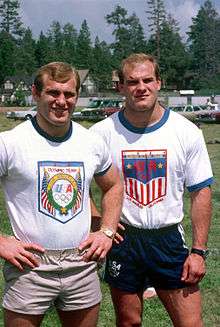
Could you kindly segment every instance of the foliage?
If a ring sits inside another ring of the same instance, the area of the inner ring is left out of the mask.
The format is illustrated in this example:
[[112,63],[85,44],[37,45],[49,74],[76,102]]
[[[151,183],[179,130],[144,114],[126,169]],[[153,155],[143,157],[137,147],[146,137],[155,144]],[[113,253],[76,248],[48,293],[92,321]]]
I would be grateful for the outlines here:
[[110,45],[113,51],[113,59],[115,63],[115,67],[117,68],[122,59],[123,59],[133,52],[144,52],[146,49],[146,42],[144,36],[143,29],[136,14],[134,12],[130,17],[125,9],[121,7],[122,6],[117,5],[114,11],[106,16],[106,20],[109,25],[113,25],[114,29],[112,34],[115,36],[115,42]]
[[86,20],[84,20],[81,26],[77,40],[76,47],[77,50],[75,55],[76,61],[76,67],[80,69],[88,69],[91,67],[92,61],[92,49],[90,31]]
[[163,0],[148,0],[147,3],[149,7],[149,9],[145,11],[148,15],[148,18],[150,22],[149,25],[150,29],[152,33],[151,38],[155,41],[156,45],[156,56],[159,61],[160,59],[161,53],[161,28],[163,24],[166,19],[166,13]]
[[189,36],[189,46],[191,58],[191,69],[194,74],[194,79],[193,84],[196,88],[209,87],[212,83],[211,79],[216,77],[218,75],[217,81],[219,82],[220,76],[220,68],[219,64],[220,58],[220,38],[219,34],[220,26],[220,19],[210,0],[206,0],[204,4],[200,9],[196,17],[192,18],[193,23],[190,27]]
[[29,28],[25,30],[23,37],[19,42],[19,46],[17,46],[16,51],[16,57],[15,66],[16,74],[18,75],[22,75],[33,76],[31,75],[35,72],[37,65],[35,55],[35,40],[33,39],[31,30]]
[[4,31],[0,31],[0,45],[1,43],[0,52],[0,84],[4,82],[5,77],[9,76],[13,76],[16,72],[15,67],[16,58],[15,54],[16,46],[14,39],[10,34]]
[[13,35],[20,36],[22,35],[23,31],[22,23],[18,13],[20,6],[19,0],[1,0],[0,3],[0,17],[2,17],[2,19],[0,23],[0,27],[2,31],[4,31]]
[[188,42],[184,43],[180,36],[178,24],[166,11],[163,0],[146,0],[146,21],[151,30],[147,39],[143,27],[134,11],[130,16],[127,10],[117,4],[113,11],[106,16],[106,23],[113,27],[113,41],[110,45],[96,37],[94,43],[91,39],[90,30],[86,20],[82,22],[79,32],[71,23],[66,23],[63,27],[59,21],[53,21],[45,33],[41,32],[38,38],[34,39],[30,28],[24,29],[19,14],[20,0],[0,0],[0,87],[6,77],[18,75],[29,76],[39,67],[51,61],[65,61],[71,63],[78,69],[89,69],[99,92],[111,88],[111,81],[112,71],[118,68],[122,59],[134,52],[143,52],[153,54],[159,62],[165,87],[170,89],[191,88],[197,89],[209,88],[213,90],[218,88],[220,83],[220,18],[213,6],[211,0],[206,0],[199,10],[196,16],[192,18],[192,24],[189,28],[188,37]]
[[93,58],[92,71],[92,75],[96,86],[98,90],[102,90],[107,88],[106,87],[110,88],[111,86],[111,82],[112,60],[112,56],[110,50],[110,48],[105,41],[100,42],[98,37],[96,37],[94,47],[92,53]]

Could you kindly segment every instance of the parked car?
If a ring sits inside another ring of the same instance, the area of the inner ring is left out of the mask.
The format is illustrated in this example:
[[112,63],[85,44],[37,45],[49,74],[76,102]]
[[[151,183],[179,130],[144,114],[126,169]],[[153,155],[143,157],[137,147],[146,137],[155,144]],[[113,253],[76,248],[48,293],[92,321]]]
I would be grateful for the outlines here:
[[116,101],[122,101],[121,99],[111,98],[93,98],[91,99],[90,100],[88,105],[85,109],[84,107],[85,111],[87,109],[91,109],[105,107],[109,105],[109,104],[113,102],[114,103]]
[[197,121],[199,122],[206,123],[220,123],[220,109],[216,109],[218,110],[213,110],[205,111],[204,113],[200,113],[197,117]]
[[105,118],[113,114],[114,113],[119,111],[123,109],[124,103],[124,101],[120,99],[116,99],[109,101],[109,103],[105,106],[101,106],[100,109],[102,112],[102,113]]
[[121,110],[123,106],[123,100],[121,99],[102,99],[100,104],[99,107],[93,107],[93,105],[87,107],[81,110],[82,119],[90,120],[94,121],[98,121],[103,119],[116,112]]
[[208,106],[206,105],[184,105],[180,106],[174,106],[169,108],[174,111],[177,112],[193,122],[197,122],[198,120],[197,118],[198,116],[203,114],[207,112],[205,111],[209,111]]
[[17,119],[24,120],[30,119],[34,116],[36,115],[36,108],[37,110],[36,106],[28,110],[22,110],[6,112],[6,117],[9,118],[17,120]]

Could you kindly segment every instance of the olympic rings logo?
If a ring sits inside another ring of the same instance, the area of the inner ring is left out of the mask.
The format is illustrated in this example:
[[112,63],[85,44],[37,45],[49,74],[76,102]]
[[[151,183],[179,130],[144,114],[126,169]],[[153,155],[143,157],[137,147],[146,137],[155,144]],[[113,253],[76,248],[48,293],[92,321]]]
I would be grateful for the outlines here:
[[64,193],[60,194],[57,193],[53,195],[54,200],[57,202],[61,202],[66,204],[69,203],[72,199],[72,195],[68,194],[62,194]]

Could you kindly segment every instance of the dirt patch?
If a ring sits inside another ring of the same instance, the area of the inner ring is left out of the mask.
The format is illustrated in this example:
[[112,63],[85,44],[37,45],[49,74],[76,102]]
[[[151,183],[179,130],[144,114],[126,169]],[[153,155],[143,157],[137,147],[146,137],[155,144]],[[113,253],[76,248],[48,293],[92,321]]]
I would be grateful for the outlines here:
[[0,113],[2,112],[6,112],[11,111],[9,112],[14,111],[22,111],[30,109],[31,108],[25,107],[0,107]]

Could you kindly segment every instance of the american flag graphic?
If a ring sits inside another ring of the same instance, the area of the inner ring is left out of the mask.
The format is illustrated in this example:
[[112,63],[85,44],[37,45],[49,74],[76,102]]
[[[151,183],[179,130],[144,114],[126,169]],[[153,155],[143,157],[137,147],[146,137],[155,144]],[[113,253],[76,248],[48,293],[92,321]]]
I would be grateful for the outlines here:
[[42,205],[50,214],[54,215],[55,211],[54,207],[52,206],[48,200],[47,190],[48,182],[48,174],[44,168],[44,173],[42,181],[41,195],[41,199]]
[[80,171],[79,169],[75,177],[77,184],[77,195],[76,202],[73,208],[73,212],[74,212],[81,206],[82,194],[82,181]]
[[167,154],[166,150],[142,150],[138,151],[129,150],[125,151],[122,151],[122,163],[125,182],[125,187],[126,193],[133,199],[139,203],[145,206],[162,197],[166,195],[167,181]]

